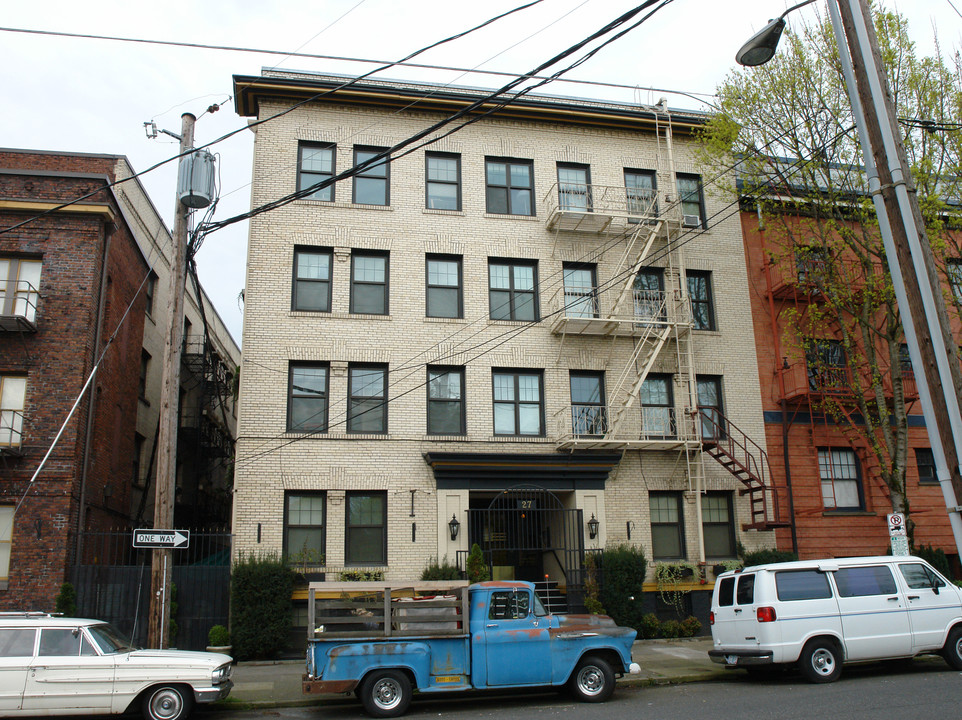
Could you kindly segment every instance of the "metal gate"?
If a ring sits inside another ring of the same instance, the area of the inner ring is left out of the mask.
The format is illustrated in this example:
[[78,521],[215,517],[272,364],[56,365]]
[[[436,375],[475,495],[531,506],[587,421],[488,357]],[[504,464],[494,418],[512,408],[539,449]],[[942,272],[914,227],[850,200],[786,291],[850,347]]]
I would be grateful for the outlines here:
[[[71,567],[70,580],[77,591],[77,616],[107,620],[130,636],[136,645],[146,645],[150,595],[151,551],[133,548],[131,531],[84,533],[82,563]],[[171,551],[173,583],[176,589],[177,611],[171,614],[177,629],[169,646],[183,649],[202,650],[207,646],[208,631],[214,624],[229,625],[231,534],[221,531],[191,531],[189,548]]]
[[518,485],[501,491],[490,503],[488,508],[468,509],[468,543],[477,543],[484,552],[494,579],[516,579],[542,583],[546,581],[566,587],[570,595],[582,585],[582,563],[584,555],[583,517],[581,509],[567,509],[556,495],[543,488],[527,485]]

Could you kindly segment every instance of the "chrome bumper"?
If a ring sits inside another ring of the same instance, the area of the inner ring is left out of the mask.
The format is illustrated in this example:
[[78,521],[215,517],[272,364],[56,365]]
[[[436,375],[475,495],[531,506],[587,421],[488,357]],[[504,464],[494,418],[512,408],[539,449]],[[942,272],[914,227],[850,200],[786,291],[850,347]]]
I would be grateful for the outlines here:
[[229,694],[233,686],[232,680],[228,680],[218,686],[198,689],[194,687],[194,697],[197,704],[209,703],[226,698]]

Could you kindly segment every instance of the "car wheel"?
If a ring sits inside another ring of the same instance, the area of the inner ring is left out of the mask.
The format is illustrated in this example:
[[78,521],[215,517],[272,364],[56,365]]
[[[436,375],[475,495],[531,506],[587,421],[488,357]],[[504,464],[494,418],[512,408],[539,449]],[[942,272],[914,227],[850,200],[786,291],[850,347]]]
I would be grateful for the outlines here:
[[941,652],[942,655],[946,662],[955,670],[962,670],[962,628],[956,626],[950,632],[946,643]]
[[362,704],[367,713],[374,717],[384,718],[401,716],[407,709],[412,697],[412,690],[409,678],[402,672],[395,670],[385,670],[370,674],[364,681],[359,693]]
[[189,716],[193,705],[193,696],[191,690],[182,686],[174,685],[152,688],[144,697],[143,706],[143,715],[146,720],[183,720]]
[[828,683],[837,680],[841,673],[841,653],[839,647],[834,641],[827,639],[815,639],[806,644],[799,659],[798,664],[800,671],[812,683]]
[[610,666],[606,661],[598,657],[590,656],[582,660],[576,668],[569,681],[569,689],[575,698],[583,702],[603,702],[610,697],[614,689],[614,676]]

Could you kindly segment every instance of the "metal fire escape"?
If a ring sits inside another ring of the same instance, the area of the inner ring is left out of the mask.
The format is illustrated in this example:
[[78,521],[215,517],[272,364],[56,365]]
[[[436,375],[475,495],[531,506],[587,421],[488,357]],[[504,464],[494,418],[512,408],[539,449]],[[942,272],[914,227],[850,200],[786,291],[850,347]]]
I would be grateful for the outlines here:
[[[700,411],[691,335],[693,322],[680,239],[683,229],[694,225],[693,219],[682,216],[680,204],[669,202],[659,211],[656,189],[558,182],[545,199],[547,229],[555,233],[555,244],[587,232],[599,237],[600,248],[621,247],[620,258],[609,282],[586,292],[583,285],[563,285],[551,300],[552,332],[561,337],[561,349],[569,336],[610,337],[609,362],[627,339],[633,344],[628,360],[620,369],[607,397],[599,403],[573,404],[555,414],[559,450],[677,450],[685,458],[689,489],[701,493],[705,484],[704,455],[714,458],[745,486],[740,492],[750,497],[751,518],[742,528],[764,530],[783,525],[765,451],[716,411]],[[646,379],[658,371],[671,373],[680,397],[676,404],[645,403]],[[669,124],[658,126],[658,144],[665,147],[656,185],[667,189],[676,187]],[[656,290],[638,282],[639,271],[656,264],[663,273],[663,285]]]

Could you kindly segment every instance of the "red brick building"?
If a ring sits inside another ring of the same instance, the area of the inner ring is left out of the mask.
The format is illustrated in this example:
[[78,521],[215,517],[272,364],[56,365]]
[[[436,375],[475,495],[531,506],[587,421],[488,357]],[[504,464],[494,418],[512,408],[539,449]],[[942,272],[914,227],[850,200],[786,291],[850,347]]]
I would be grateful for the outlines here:
[[[846,358],[839,335],[827,334],[806,351],[793,339],[795,326],[818,314],[824,300],[816,286],[816,275],[832,265],[832,272],[850,273],[855,291],[866,275],[843,258],[822,256],[824,250],[804,245],[803,219],[782,217],[768,224],[752,208],[744,207],[741,215],[751,294],[768,455],[775,485],[793,523],[777,531],[778,549],[797,551],[800,559],[887,553],[889,544],[886,514],[893,512],[889,490],[880,473],[880,463],[857,426],[861,422],[851,388],[853,384],[868,387],[867,368]],[[891,403],[902,393],[908,410],[905,491],[909,505],[916,546],[930,545],[944,550],[958,573],[958,557],[941,489],[935,476],[933,459],[910,363],[904,346],[897,363],[891,363],[887,343],[879,341],[874,349],[882,360],[879,373],[885,401]],[[833,398],[840,413],[834,417],[824,411],[824,400]],[[958,317],[953,317],[957,337],[959,333]],[[880,265],[871,274],[882,276]]]
[[[146,296],[141,287],[150,270],[107,184],[112,180],[116,157],[0,151],[0,609],[49,610],[76,554],[78,531],[128,527],[130,482],[136,435],[131,431],[138,409]],[[96,364],[100,365],[86,392],[81,391]],[[77,410],[64,425],[77,398]],[[83,197],[67,207],[57,206]]]

